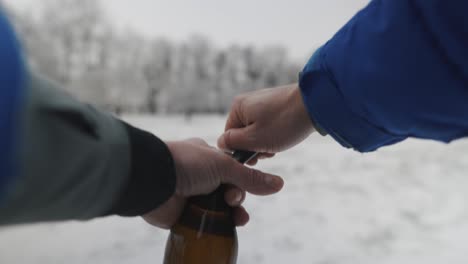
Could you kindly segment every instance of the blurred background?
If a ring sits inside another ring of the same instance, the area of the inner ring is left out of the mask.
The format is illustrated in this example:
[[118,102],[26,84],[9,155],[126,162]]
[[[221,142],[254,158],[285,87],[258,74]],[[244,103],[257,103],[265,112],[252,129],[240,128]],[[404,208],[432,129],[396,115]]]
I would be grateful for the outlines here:
[[[151,131],[163,139],[174,140],[197,136],[213,144],[223,130],[225,115],[235,95],[252,90],[295,82],[299,72],[316,48],[324,43],[365,4],[368,0],[259,0],[255,1],[125,0],[0,0],[6,8],[22,41],[31,69],[45,75],[82,100],[119,115],[130,123]],[[247,197],[246,206],[251,212],[251,224],[239,230],[240,251],[238,263],[306,263],[329,264],[360,263],[466,263],[465,246],[468,242],[468,140],[463,140],[447,145],[428,141],[412,140],[365,155],[344,149],[330,139],[314,135],[301,145],[259,165],[261,169],[281,175],[286,179],[285,191],[274,197]],[[0,263],[161,263],[167,232],[150,227],[138,218],[109,217],[86,222],[47,223],[0,229]]]
[[258,88],[271,87],[296,81],[299,72],[314,50],[332,36],[335,31],[363,5],[365,1],[294,1],[238,1],[230,3],[211,0],[202,1],[108,0],[48,0],[44,1],[20,0],[5,1],[25,47],[30,64],[32,68],[54,80],[79,98],[116,113],[181,113],[189,115],[196,113],[224,113],[229,107],[232,99],[236,94]]

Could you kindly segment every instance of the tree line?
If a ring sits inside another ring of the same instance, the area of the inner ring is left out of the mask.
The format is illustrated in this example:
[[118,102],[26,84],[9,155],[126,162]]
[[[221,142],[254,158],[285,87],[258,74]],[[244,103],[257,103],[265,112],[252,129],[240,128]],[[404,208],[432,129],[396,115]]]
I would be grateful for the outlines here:
[[271,87],[296,81],[300,67],[289,58],[286,50],[280,46],[258,48],[250,46],[232,45],[226,48],[219,48],[212,44],[209,39],[201,35],[194,35],[181,42],[176,42],[163,38],[149,38],[131,31],[120,32],[113,28],[98,2],[94,0],[43,0],[40,8],[34,14],[15,12],[10,9],[10,15],[19,34],[26,52],[26,58],[31,68],[53,80],[62,87],[81,99],[92,103],[102,108],[120,113],[127,112],[136,113],[183,113],[188,114],[213,112],[222,113],[227,111],[234,96],[240,93],[259,88]]

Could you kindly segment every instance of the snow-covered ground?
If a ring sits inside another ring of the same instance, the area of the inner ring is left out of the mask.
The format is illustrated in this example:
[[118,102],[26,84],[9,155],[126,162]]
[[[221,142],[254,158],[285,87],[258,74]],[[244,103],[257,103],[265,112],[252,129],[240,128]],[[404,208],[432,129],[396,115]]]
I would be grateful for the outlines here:
[[[283,192],[273,197],[249,197],[245,204],[251,213],[251,223],[246,227],[238,229],[240,246],[239,264],[262,263],[274,264],[295,263],[334,264],[365,263],[425,264],[446,263],[467,263],[466,252],[468,245],[468,140],[461,140],[448,145],[428,141],[410,140],[396,146],[389,147],[374,153],[363,155],[342,148],[329,139],[315,135],[299,146],[259,165],[261,169],[281,175],[285,178],[286,184]],[[83,223],[79,222],[34,225],[0,230],[0,264],[23,263],[51,264],[56,263],[113,263],[161,263],[167,232],[150,227],[138,218],[128,219],[111,217]],[[151,130],[164,139],[180,139],[197,136],[213,144],[224,126],[223,117],[194,117],[189,123],[180,117],[127,117],[129,121],[138,126]]]

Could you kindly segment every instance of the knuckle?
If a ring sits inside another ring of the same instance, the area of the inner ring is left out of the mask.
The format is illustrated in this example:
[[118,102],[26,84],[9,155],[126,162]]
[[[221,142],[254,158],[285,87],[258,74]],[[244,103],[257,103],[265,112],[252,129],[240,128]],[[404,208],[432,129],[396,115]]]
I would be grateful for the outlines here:
[[243,116],[241,115],[240,115],[243,111],[244,109],[247,97],[243,95],[239,95],[235,97],[232,106],[232,110],[233,114],[237,115],[238,118]]
[[245,99],[245,96],[243,95],[238,95],[236,96],[235,96],[233,101],[232,108],[235,109],[242,105]]
[[227,155],[223,154],[220,153],[219,162],[217,163],[218,173],[220,177],[221,182],[231,182],[236,179],[235,178],[235,170],[236,172],[234,165],[236,164],[232,164],[231,158]]
[[230,146],[232,146],[231,142],[231,138],[232,130],[231,132],[230,130],[226,132],[224,138],[224,143],[227,148],[227,149],[231,149],[232,147]]

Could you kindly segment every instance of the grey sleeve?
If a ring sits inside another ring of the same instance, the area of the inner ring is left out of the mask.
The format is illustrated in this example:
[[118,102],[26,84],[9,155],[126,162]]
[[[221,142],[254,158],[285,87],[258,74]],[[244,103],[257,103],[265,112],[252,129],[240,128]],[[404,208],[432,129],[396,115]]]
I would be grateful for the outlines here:
[[75,219],[86,219],[113,214],[132,216],[142,214],[157,207],[171,196],[175,187],[175,175],[171,154],[163,142],[151,134],[133,127],[110,115],[97,110],[90,105],[79,102],[62,90],[55,88],[52,83],[36,76],[30,76],[23,113],[21,140],[18,155],[19,173],[8,189],[6,199],[0,203],[0,224],[8,224]]

